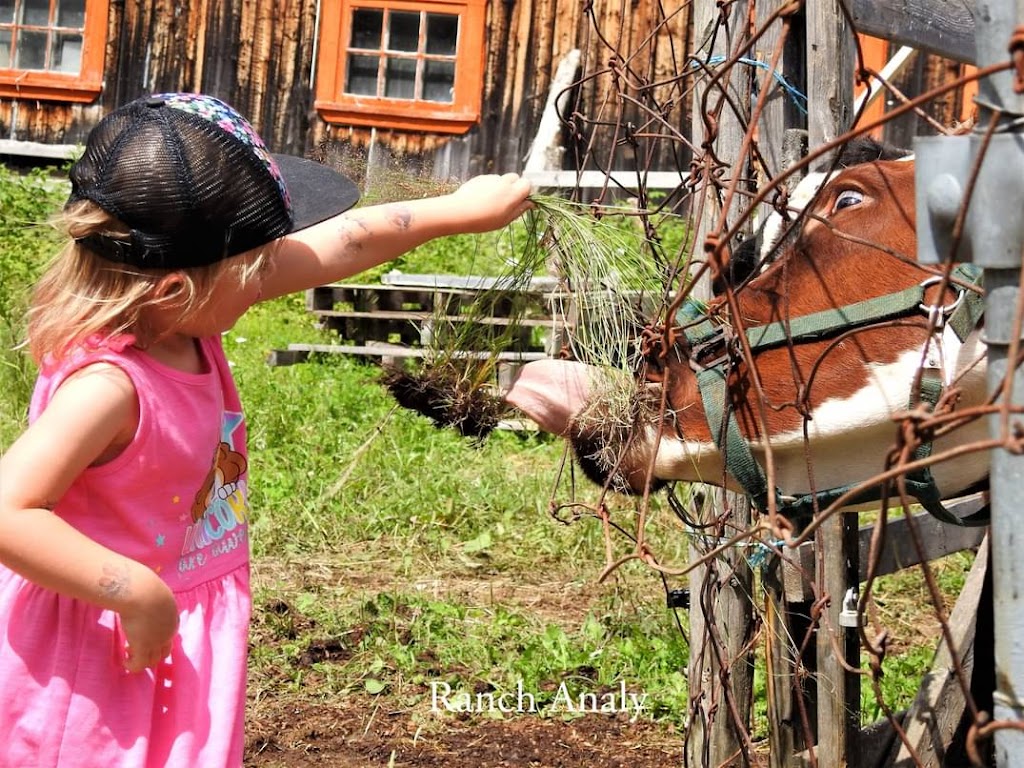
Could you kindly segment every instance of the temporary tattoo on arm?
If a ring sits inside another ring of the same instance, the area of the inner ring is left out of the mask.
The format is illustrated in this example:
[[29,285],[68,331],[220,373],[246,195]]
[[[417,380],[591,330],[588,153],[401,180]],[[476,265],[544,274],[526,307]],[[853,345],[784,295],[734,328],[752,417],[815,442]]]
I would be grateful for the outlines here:
[[357,215],[350,215],[342,218],[338,232],[339,237],[341,240],[345,249],[358,252],[364,248],[363,235],[368,235],[370,231],[366,223]]
[[128,566],[124,563],[104,563],[103,568],[103,575],[98,582],[102,595],[109,599],[118,599],[126,597],[130,591],[130,578]]
[[403,231],[408,230],[411,225],[412,219],[412,211],[407,207],[403,205],[397,205],[389,207],[387,218],[395,227]]
[[356,213],[343,218],[344,225],[354,225],[360,229],[363,233],[370,234],[370,228],[359,213]]

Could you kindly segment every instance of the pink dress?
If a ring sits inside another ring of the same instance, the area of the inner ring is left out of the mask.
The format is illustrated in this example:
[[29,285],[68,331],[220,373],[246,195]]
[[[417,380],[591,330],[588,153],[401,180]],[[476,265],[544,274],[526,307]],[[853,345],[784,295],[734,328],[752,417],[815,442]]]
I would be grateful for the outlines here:
[[140,403],[140,423],[133,442],[111,463],[84,471],[57,505],[55,512],[93,539],[154,569],[175,592],[181,622],[171,655],[156,669],[132,674],[122,669],[123,642],[117,614],[40,588],[0,565],[0,766],[44,768],[51,766],[128,767],[181,766],[191,768],[238,766],[242,763],[248,623],[250,615],[246,434],[239,398],[218,337],[200,341],[208,372],[192,374],[166,367],[134,348],[121,344],[83,351],[38,378],[29,420],[41,412],[60,383],[72,372],[92,362],[107,361],[121,367],[133,381]]

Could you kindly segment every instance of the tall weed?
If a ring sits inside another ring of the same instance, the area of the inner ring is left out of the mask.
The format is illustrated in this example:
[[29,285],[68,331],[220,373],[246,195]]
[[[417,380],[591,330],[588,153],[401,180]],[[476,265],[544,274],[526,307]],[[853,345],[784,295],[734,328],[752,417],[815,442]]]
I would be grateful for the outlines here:
[[5,395],[0,401],[0,445],[7,445],[23,426],[35,370],[26,352],[15,348],[24,339],[25,319],[31,287],[58,246],[59,237],[48,221],[67,197],[66,187],[54,179],[49,169],[36,169],[23,175],[0,165],[0,389]]

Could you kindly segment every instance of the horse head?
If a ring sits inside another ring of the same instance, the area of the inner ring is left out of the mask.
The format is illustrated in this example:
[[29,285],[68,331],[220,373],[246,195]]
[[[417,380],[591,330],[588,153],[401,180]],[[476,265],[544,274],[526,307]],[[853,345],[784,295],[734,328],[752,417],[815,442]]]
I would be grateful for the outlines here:
[[[569,438],[580,466],[593,481],[636,493],[672,480],[709,482],[759,495],[749,487],[770,477],[774,484],[762,490],[791,498],[864,481],[880,473],[891,458],[898,431],[894,418],[920,406],[964,409],[985,401],[984,350],[977,327],[980,297],[968,271],[943,277],[942,271],[916,263],[914,162],[876,161],[851,166],[834,175],[806,210],[797,232],[784,240],[773,263],[736,290],[727,289],[700,312],[688,303],[647,336],[644,360],[633,379],[579,362],[547,360],[526,364],[505,397],[544,429]],[[987,457],[970,453],[959,460],[937,464],[932,471],[935,491],[945,497],[973,486],[987,475]],[[961,442],[977,440],[986,433],[983,419],[936,437],[928,449],[936,455]]]

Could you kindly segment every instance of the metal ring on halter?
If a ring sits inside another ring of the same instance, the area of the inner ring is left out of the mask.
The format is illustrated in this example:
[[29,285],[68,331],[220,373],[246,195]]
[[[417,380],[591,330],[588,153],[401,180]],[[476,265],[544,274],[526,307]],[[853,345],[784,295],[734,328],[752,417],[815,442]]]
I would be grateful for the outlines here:
[[[957,292],[957,297],[953,302],[947,305],[936,306],[923,303],[919,304],[920,309],[926,314],[931,317],[938,313],[944,316],[947,316],[953,313],[963,301],[966,291],[963,289],[951,284],[950,287]],[[932,285],[943,283],[944,277],[934,276],[924,280],[920,285],[922,289],[926,289]]]

